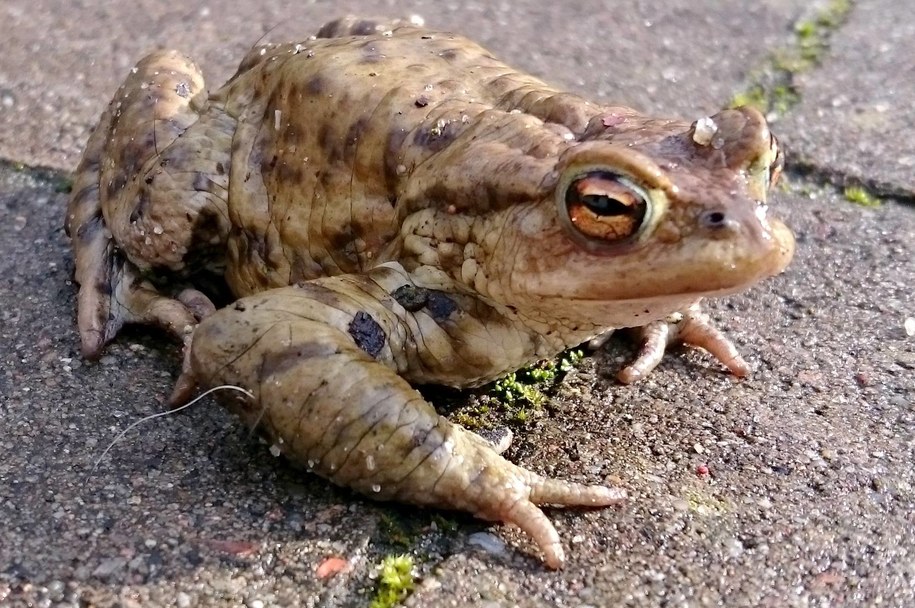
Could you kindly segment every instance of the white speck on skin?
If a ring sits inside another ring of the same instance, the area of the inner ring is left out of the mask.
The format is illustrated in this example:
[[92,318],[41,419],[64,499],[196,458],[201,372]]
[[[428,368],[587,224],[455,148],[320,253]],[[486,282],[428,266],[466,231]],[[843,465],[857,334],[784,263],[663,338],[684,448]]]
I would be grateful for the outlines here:
[[275,130],[279,130],[281,125],[282,114],[282,110],[276,109],[274,115],[274,126]]
[[915,317],[907,317],[904,322],[904,326],[907,336],[911,337],[915,337]]
[[714,120],[710,117],[704,117],[696,120],[695,129],[693,135],[693,141],[700,146],[707,146],[711,143],[713,138],[718,131],[718,127]]
[[376,493],[379,493],[381,490],[381,486],[377,484],[373,484],[371,487],[372,491]]
[[365,462],[366,468],[369,471],[374,471],[376,466],[374,458],[371,454],[366,456]]
[[275,457],[279,457],[281,454],[281,450],[279,446],[280,445],[274,444],[270,446],[269,450],[271,454]]

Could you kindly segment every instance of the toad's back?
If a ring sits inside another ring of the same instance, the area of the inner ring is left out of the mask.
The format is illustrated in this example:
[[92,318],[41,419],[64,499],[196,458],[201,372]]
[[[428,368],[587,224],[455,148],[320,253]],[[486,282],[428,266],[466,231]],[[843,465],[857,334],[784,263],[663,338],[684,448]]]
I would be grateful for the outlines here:
[[[243,61],[236,76],[211,98],[211,111],[228,113],[237,123],[232,149],[229,200],[235,230],[230,238],[229,280],[239,294],[323,276],[361,270],[382,260],[397,258],[402,244],[396,239],[405,217],[420,208],[439,205],[472,215],[525,197],[535,201],[550,159],[585,130],[596,106],[573,94],[561,92],[494,59],[485,49],[460,36],[404,26],[394,31],[362,37],[333,38],[255,48]],[[480,137],[492,141],[490,153],[480,157]],[[463,153],[469,140],[474,140],[474,156]],[[504,163],[505,172],[491,170]]]

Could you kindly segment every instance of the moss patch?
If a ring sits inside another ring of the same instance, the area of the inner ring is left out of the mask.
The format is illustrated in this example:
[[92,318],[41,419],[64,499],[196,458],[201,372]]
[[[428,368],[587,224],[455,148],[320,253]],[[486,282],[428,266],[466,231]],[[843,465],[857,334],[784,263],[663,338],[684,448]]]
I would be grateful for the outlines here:
[[827,53],[831,36],[846,20],[853,6],[852,0],[831,0],[811,17],[795,23],[792,40],[785,47],[772,52],[760,67],[749,74],[747,87],[733,96],[728,105],[732,107],[751,105],[771,117],[782,115],[800,101],[800,92],[795,81],[798,75],[809,71],[820,64]]
[[582,359],[584,355],[581,350],[574,349],[565,352],[555,359],[542,361],[512,373],[490,385],[486,392],[477,396],[469,403],[460,407],[449,416],[451,420],[471,430],[490,428],[508,423],[521,426],[540,416],[551,392],[568,372],[572,370]]
[[877,207],[881,205],[881,199],[863,187],[859,186],[847,186],[843,193],[846,200],[864,207]]
[[398,555],[386,556],[380,564],[378,581],[375,593],[370,603],[370,608],[391,608],[404,600],[413,589],[415,584],[413,570],[414,562],[410,555]]

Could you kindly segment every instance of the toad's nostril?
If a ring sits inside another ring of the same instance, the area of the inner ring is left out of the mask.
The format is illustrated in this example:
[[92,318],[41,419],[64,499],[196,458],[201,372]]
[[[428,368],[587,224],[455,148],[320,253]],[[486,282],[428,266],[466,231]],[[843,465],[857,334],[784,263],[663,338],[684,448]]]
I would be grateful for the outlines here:
[[738,224],[733,220],[724,212],[719,210],[704,211],[700,216],[699,221],[701,226],[707,229],[717,230],[736,229]]

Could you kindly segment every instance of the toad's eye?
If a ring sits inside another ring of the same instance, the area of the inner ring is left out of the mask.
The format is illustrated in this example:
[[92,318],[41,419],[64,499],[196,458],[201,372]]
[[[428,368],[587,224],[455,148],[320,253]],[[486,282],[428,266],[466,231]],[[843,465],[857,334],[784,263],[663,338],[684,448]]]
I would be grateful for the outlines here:
[[587,237],[612,243],[626,240],[636,235],[645,222],[649,206],[646,193],[625,178],[606,171],[592,171],[570,181],[564,196],[568,217],[575,229]]

